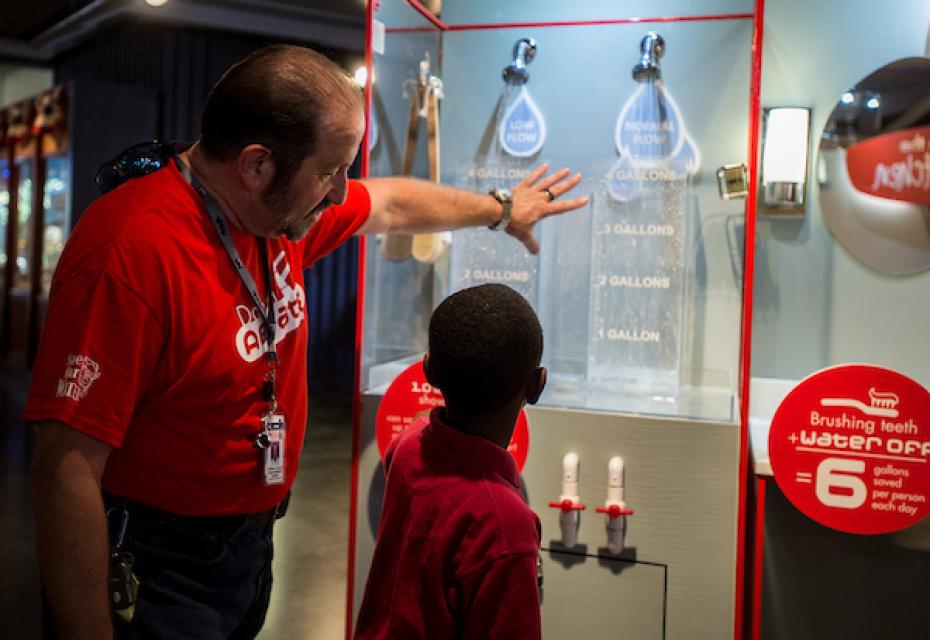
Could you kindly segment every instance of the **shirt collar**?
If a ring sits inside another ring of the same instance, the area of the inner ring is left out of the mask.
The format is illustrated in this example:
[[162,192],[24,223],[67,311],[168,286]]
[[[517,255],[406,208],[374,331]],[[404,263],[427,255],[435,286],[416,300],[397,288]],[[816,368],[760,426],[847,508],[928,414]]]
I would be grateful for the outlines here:
[[424,435],[448,451],[478,466],[483,467],[497,473],[517,488],[520,487],[519,473],[513,458],[506,450],[483,438],[463,433],[445,424],[442,419],[444,412],[444,407],[437,407],[430,412],[430,423],[424,429]]

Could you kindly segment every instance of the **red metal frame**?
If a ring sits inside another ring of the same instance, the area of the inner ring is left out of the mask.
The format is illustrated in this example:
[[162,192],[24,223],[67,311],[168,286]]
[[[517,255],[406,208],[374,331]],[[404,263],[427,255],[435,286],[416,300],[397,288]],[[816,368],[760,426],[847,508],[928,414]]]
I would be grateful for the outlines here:
[[750,592],[746,599],[749,615],[746,623],[744,637],[750,640],[759,640],[761,627],[762,587],[764,540],[764,520],[767,484],[771,478],[755,476],[755,491],[752,501],[753,515],[751,537],[753,551],[752,556],[752,562],[746,575],[746,581]]
[[[533,28],[579,26],[666,23],[671,22],[706,21],[744,19],[753,19],[754,13],[730,14],[716,14],[689,16],[636,17],[628,18],[573,21],[535,21],[504,23],[485,23],[449,25],[440,20],[427,9],[417,0],[406,0],[409,5],[426,19],[442,31],[458,31],[515,28]],[[390,33],[415,32],[426,31],[426,28],[396,28],[385,30]]]
[[433,24],[440,30],[446,30],[449,28],[431,12],[427,9],[417,0],[407,0],[408,4],[415,10],[421,14],[425,19]]
[[[753,19],[753,31],[751,51],[750,109],[748,145],[749,189],[745,213],[743,287],[741,323],[740,376],[740,443],[739,480],[734,638],[742,638],[744,630],[744,592],[746,541],[746,513],[749,443],[748,427],[749,385],[751,370],[752,308],[754,266],[754,247],[757,191],[764,0],[755,0],[754,13],[616,19],[610,20],[566,21],[447,25],[432,14],[417,0],[406,0],[409,5],[440,31],[452,31],[534,27],[561,27]],[[353,431],[347,588],[346,639],[351,639],[353,611],[357,522],[356,514],[358,495],[358,466],[360,450],[361,386],[361,368],[365,290],[366,238],[359,238],[359,249],[353,418]],[[749,623],[757,639],[761,597],[762,517],[757,510],[753,565],[759,569],[752,574],[750,614]],[[369,2],[367,7],[365,61],[369,78],[373,78],[371,40],[374,2]],[[363,142],[362,175],[367,177],[369,168],[368,135],[367,129]],[[429,27],[386,29],[390,33],[430,31]],[[371,91],[369,82],[365,89],[366,110],[370,121]],[[760,480],[761,494],[764,506],[764,480]]]
[[436,28],[426,27],[398,27],[396,28],[386,28],[385,33],[393,34],[406,33],[432,33],[436,32]]
[[754,268],[754,248],[758,175],[759,135],[764,18],[764,0],[756,0],[753,21],[752,60],[749,110],[750,114],[748,148],[749,178],[749,189],[745,214],[743,286],[741,333],[742,341],[740,355],[740,415],[739,488],[737,522],[736,589],[736,603],[734,625],[734,638],[742,637],[744,621],[744,591],[746,540],[746,497],[749,474],[749,395],[751,371],[752,320]]
[[621,19],[611,19],[580,21],[553,21],[482,24],[449,25],[447,30],[454,31],[513,28],[567,27],[576,26],[590,26],[663,23],[676,22],[729,20],[740,19],[751,19],[753,14],[718,14],[716,15],[686,16],[671,16]]
[[[640,24],[703,21],[738,20],[753,18],[753,14],[720,14],[716,15],[688,16],[674,16],[639,18],[577,21],[550,21],[528,22],[472,24],[446,25],[435,19],[434,23],[442,24],[441,31],[450,31],[491,30],[510,28],[537,28]],[[400,27],[386,29],[386,33],[403,33],[428,32],[434,30],[427,27]],[[416,0],[407,0],[412,3]]]
[[[353,612],[355,577],[357,522],[356,512],[358,501],[358,469],[360,450],[361,406],[361,386],[363,343],[363,326],[365,302],[365,269],[367,249],[367,237],[359,236],[358,249],[355,355],[353,382],[353,427],[351,467],[349,539],[348,543],[345,636],[346,640],[351,640],[353,632]],[[364,89],[364,98],[366,113],[366,128],[362,142],[361,175],[366,178],[369,173],[369,142],[372,102],[373,59],[371,47],[373,17],[375,1],[369,0],[366,11],[365,60],[368,80]]]

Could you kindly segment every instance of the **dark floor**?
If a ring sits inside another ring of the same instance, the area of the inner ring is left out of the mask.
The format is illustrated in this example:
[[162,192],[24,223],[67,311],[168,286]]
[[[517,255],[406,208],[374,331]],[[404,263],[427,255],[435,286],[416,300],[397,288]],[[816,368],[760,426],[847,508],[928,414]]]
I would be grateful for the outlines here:
[[[351,416],[348,403],[339,400],[311,398],[310,427],[288,514],[276,527],[275,587],[265,627],[259,637],[264,640],[294,639],[341,640],[344,636],[346,569],[351,447]],[[0,639],[30,640],[40,638],[39,592],[35,550],[35,536],[28,478],[28,463],[32,444],[29,431],[7,416],[20,415],[21,395],[0,395],[0,481],[0,529],[6,538],[0,545]]]

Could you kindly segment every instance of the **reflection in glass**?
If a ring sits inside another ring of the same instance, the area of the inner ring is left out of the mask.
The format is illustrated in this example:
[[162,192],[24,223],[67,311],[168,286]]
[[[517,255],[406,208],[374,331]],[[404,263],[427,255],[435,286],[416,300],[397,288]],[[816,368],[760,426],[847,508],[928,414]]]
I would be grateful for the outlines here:
[[29,160],[18,162],[18,173],[19,177],[17,194],[18,206],[17,234],[16,239],[17,252],[14,273],[14,286],[28,289],[30,276],[30,260],[32,240],[31,228],[33,176],[33,163]]
[[69,217],[68,204],[68,191],[70,187],[70,171],[67,156],[53,156],[47,160],[47,175],[43,194],[44,216],[44,233],[42,267],[42,291],[48,292],[52,276],[62,251],[67,234]]
[[819,159],[820,204],[827,226],[837,241],[856,259],[868,267],[888,275],[906,275],[930,269],[930,59],[913,57],[897,60],[875,71],[840,96],[821,136]]
[[[592,196],[591,204],[577,213],[547,218],[535,231],[541,242],[540,256],[530,256],[509,235],[481,229],[454,231],[448,268],[389,262],[379,250],[367,251],[363,368],[364,387],[377,394],[407,366],[422,357],[431,303],[458,289],[481,282],[500,281],[519,291],[535,304],[546,334],[545,362],[551,378],[541,406],[644,413],[732,421],[739,359],[742,248],[736,234],[743,228],[744,202],[719,200],[712,174],[705,169],[741,160],[748,134],[750,71],[746,51],[752,35],[752,22],[691,24],[668,28],[670,50],[661,58],[658,35],[643,40],[642,26],[540,31],[540,53],[528,68],[532,84],[501,83],[501,67],[511,61],[515,77],[527,70],[528,44],[514,46],[514,29],[465,31],[440,38],[400,1],[395,15],[382,12],[389,31],[384,54],[374,56],[377,90],[373,95],[372,114],[378,118],[380,141],[370,157],[372,176],[398,174],[402,163],[410,106],[401,89],[426,50],[438,62],[450,92],[442,111],[442,182],[485,194],[491,187],[512,187],[541,162],[578,171],[585,177],[575,194]],[[608,81],[601,68],[589,74],[593,60],[614,60],[621,49],[629,54],[619,82]],[[721,82],[706,83],[692,77],[694,68],[720,69]],[[426,173],[425,141],[420,138],[415,175]],[[538,136],[545,115],[548,138],[537,152]],[[719,55],[726,48],[745,62],[731,64]],[[527,86],[537,110],[518,100]],[[638,61],[633,80],[627,74]]]
[[[366,254],[366,313],[364,348],[366,387],[377,388],[388,383],[411,362],[421,357],[427,345],[426,330],[433,300],[438,301],[447,294],[447,280],[438,276],[449,270],[444,260],[430,265],[414,260],[394,262],[385,257],[385,243],[378,250],[372,243]],[[373,61],[372,119],[378,117],[379,141],[371,155],[370,176],[398,175],[402,173],[409,128],[411,105],[406,80],[415,77],[426,52],[432,60],[440,60],[440,32],[407,3],[394,3],[398,9],[396,13],[382,4],[381,16],[387,27],[414,27],[413,31],[397,37],[403,46],[388,45]],[[428,135],[420,131],[412,174],[420,176],[428,176]]]

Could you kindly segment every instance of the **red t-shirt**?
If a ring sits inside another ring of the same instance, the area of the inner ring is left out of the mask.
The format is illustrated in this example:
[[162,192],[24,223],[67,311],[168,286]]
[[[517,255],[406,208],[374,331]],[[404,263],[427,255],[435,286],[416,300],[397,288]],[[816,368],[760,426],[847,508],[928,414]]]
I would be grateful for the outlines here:
[[[277,397],[286,419],[285,484],[265,487],[259,451],[252,446],[268,404],[262,399],[262,385],[267,369],[259,315],[207,216],[201,199],[173,165],[129,182],[94,202],[82,216],[62,255],[51,286],[48,314],[35,366],[24,421],[57,420],[114,447],[102,478],[105,491],[181,515],[221,515],[266,511],[284,498],[295,476],[307,417],[307,324],[302,271],[350,237],[367,219],[371,200],[360,182],[350,181],[346,204],[328,209],[302,241],[291,242],[282,237],[268,242],[277,323],[276,348],[279,359]],[[233,240],[263,299],[268,299],[255,236],[231,228]]]
[[540,540],[539,520],[519,493],[519,475],[513,459],[505,450],[484,439],[464,434],[442,424],[442,408],[432,411],[429,423],[424,420],[412,425],[393,442],[386,455],[387,480],[377,543],[356,630],[356,640],[402,638],[447,639],[537,639],[541,637],[540,613],[536,566]]

